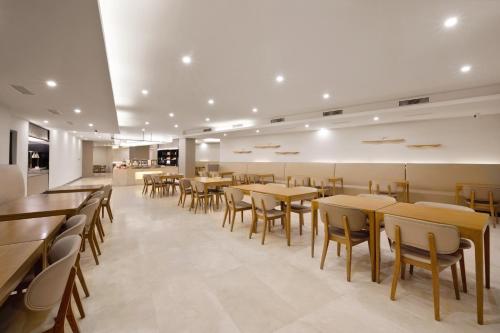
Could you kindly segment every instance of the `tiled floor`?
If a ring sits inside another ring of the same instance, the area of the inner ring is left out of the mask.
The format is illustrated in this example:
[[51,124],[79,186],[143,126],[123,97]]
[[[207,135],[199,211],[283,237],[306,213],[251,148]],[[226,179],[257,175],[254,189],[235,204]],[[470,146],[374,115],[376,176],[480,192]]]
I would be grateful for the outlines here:
[[[143,197],[139,187],[114,187],[112,201],[115,219],[112,225],[106,217],[104,222],[106,234],[99,266],[95,265],[89,252],[82,254],[83,270],[89,285],[91,296],[83,301],[88,316],[79,322],[82,332],[330,332],[334,331],[407,332],[500,332],[500,243],[500,228],[491,229],[492,256],[492,288],[485,291],[485,326],[476,325],[475,286],[473,251],[467,251],[466,259],[469,294],[461,294],[461,301],[455,301],[450,270],[441,272],[441,322],[434,321],[430,273],[416,269],[414,276],[399,283],[396,302],[389,299],[392,265],[392,253],[388,250],[386,242],[382,242],[382,284],[371,283],[368,249],[365,244],[354,247],[352,283],[345,282],[345,251],[339,259],[331,246],[324,270],[319,270],[319,256],[310,258],[310,229],[307,223],[303,237],[299,236],[297,220],[293,222],[292,247],[286,246],[284,233],[277,226],[269,235],[264,246],[260,245],[260,234],[249,241],[248,234],[250,215],[246,212],[244,223],[236,221],[234,232],[221,228],[222,213],[194,214],[177,206],[178,197],[156,198]],[[109,182],[109,178],[95,177],[77,181],[84,184]],[[321,235],[315,244],[319,252],[322,242]]]

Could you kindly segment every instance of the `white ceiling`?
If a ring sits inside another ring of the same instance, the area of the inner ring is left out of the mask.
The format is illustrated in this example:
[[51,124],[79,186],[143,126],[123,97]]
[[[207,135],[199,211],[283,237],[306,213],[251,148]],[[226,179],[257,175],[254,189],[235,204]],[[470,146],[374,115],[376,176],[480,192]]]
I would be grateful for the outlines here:
[[[90,131],[88,123],[93,123],[98,131],[114,133],[119,131],[107,61],[97,1],[42,0],[44,1],[1,0],[0,6],[0,105],[14,114],[45,127],[79,131]],[[23,95],[12,88],[10,84],[22,85],[35,95]],[[51,89],[45,84],[46,80],[55,80],[59,85]],[[57,110],[61,115],[49,114],[48,109]],[[72,111],[76,108],[80,108],[82,112],[78,115]]]
[[[467,1],[333,0],[300,1],[284,0],[216,0],[206,1],[184,0],[100,0],[100,5],[111,76],[119,123],[123,134],[139,135],[142,127],[155,136],[181,135],[183,130],[204,126],[218,126],[225,123],[259,124],[270,117],[308,112],[488,85],[500,82],[500,23],[500,1]],[[444,29],[443,22],[449,16],[458,16],[458,23],[453,29]],[[180,61],[183,55],[192,55],[193,63],[187,67]],[[473,68],[468,74],[460,73],[460,66],[470,64]],[[285,83],[277,84],[274,79],[279,72],[285,76]],[[322,99],[323,92],[329,92],[333,97],[326,101]],[[142,96],[141,89],[149,89],[149,96]],[[209,98],[216,99],[213,107],[207,104]],[[256,115],[250,111],[255,105],[260,110]],[[175,113],[174,119],[168,116],[169,111]]]

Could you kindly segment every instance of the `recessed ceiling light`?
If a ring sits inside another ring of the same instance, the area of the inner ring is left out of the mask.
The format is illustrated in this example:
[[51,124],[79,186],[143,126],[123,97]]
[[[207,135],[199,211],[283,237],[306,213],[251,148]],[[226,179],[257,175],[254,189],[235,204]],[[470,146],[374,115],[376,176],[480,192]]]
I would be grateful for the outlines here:
[[304,126],[305,128],[309,128],[309,124],[305,124]]
[[50,121],[47,120],[42,121],[46,124]]
[[142,132],[145,132],[145,128],[142,128]]
[[182,62],[187,65],[191,64],[192,60],[191,56],[186,55],[182,57]]
[[144,89],[140,92],[144,95],[148,95],[149,93],[149,91],[145,89]]
[[178,128],[178,124],[176,124],[175,123],[174,128]]
[[455,26],[458,22],[458,18],[456,17],[450,17],[445,20],[443,25],[447,28],[450,28]]
[[469,65],[463,65],[460,69],[460,70],[462,73],[466,73],[470,71],[471,70],[471,66]]
[[227,136],[227,133],[224,133],[223,136]]
[[284,80],[284,76],[282,75],[277,75],[275,79],[277,81],[275,82],[282,83]]
[[214,99],[209,99],[208,102],[208,104],[213,105],[215,103]]
[[169,117],[174,117],[174,113],[169,113]]
[[57,86],[57,82],[53,80],[47,80],[46,83],[47,86],[52,88]]
[[89,123],[88,125],[89,127],[93,127],[94,126],[93,123]]
[[254,132],[259,133],[260,133],[260,130],[258,129]]
[[77,108],[76,109],[75,107],[74,112],[78,114],[81,113],[81,109]]
[[253,113],[257,113],[258,112],[258,108],[254,107],[252,110]]
[[73,134],[77,133],[74,129],[72,132]]
[[326,100],[330,98],[330,94],[329,93],[325,93],[321,96],[324,97],[322,98]]
[[373,117],[374,122],[375,121],[378,121],[380,119],[378,118],[380,117],[377,116]]
[[205,121],[208,122],[210,121],[210,118],[206,117],[208,118],[205,118]]

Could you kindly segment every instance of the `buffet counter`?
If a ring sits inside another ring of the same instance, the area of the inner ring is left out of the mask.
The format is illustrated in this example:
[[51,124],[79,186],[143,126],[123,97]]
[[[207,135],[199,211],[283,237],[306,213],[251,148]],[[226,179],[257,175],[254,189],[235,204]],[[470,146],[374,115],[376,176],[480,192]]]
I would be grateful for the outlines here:
[[143,168],[129,168],[131,167],[123,168],[114,168],[113,171],[112,184],[115,186],[143,185],[143,175],[148,174],[178,173],[178,167],[167,166],[165,167]]

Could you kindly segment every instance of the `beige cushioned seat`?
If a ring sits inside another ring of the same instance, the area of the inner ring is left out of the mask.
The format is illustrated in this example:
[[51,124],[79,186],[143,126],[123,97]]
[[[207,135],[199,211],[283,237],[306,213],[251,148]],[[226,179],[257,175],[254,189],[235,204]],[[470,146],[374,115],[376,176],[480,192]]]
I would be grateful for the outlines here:
[[20,198],[25,195],[25,188],[23,176],[20,169],[17,165],[0,165],[0,182],[2,185],[3,190],[0,193],[0,204]]
[[[430,253],[427,251],[409,246],[401,246],[401,255],[411,259],[429,264],[431,264]],[[458,252],[453,254],[445,255],[438,255],[437,258],[439,263],[438,263],[440,267],[447,267],[458,262],[461,258],[461,256]],[[396,249],[393,243],[390,247],[394,250]]]

